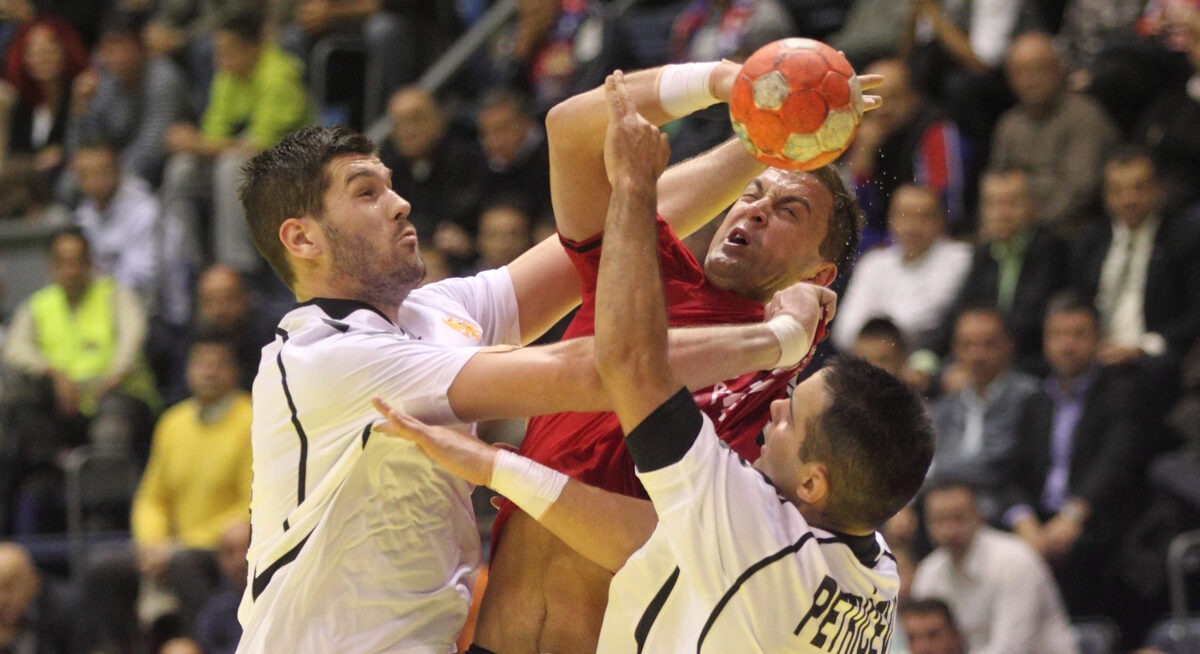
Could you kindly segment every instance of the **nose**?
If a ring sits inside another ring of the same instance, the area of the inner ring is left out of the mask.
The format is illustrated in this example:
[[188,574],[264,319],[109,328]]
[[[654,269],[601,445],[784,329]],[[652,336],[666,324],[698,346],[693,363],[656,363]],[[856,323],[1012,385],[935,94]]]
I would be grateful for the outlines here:
[[780,422],[786,413],[789,400],[784,398],[773,401],[770,405],[770,413],[772,422],[776,423]]
[[411,211],[411,204],[405,199],[393,190],[389,188],[388,192],[390,196],[392,196],[397,204],[393,218],[397,220],[402,220],[407,219]]

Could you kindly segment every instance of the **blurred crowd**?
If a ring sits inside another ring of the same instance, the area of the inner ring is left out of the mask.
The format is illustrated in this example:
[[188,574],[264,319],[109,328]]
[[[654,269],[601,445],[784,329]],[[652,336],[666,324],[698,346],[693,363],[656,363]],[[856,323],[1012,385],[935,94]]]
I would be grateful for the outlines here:
[[[765,43],[794,34],[822,39],[842,50],[860,73],[884,74],[883,107],[866,114],[852,146],[834,165],[857,192],[867,225],[857,263],[838,277],[838,316],[820,353],[853,352],[899,375],[927,396],[939,443],[927,489],[886,531],[905,575],[900,646],[914,653],[1075,652],[1070,623],[1100,617],[1120,631],[1120,648],[1170,647],[1150,630],[1168,612],[1168,543],[1200,525],[1200,0],[518,0],[514,14],[454,66],[431,76],[432,65],[501,3],[488,0],[0,0],[0,274],[40,279],[32,296],[5,298],[0,373],[0,652],[233,652],[239,634],[235,610],[247,577],[251,383],[277,319],[293,302],[251,245],[238,195],[240,168],[250,156],[302,125],[347,123],[372,135],[421,236],[430,281],[502,266],[553,232],[544,114],[555,102],[600,83],[607,72],[676,62],[742,58]],[[692,156],[732,136],[725,110],[717,106],[668,125],[674,161]],[[29,271],[3,254],[28,245],[28,229],[45,235],[36,245],[47,270]],[[493,437],[519,440],[521,426],[500,425]]]

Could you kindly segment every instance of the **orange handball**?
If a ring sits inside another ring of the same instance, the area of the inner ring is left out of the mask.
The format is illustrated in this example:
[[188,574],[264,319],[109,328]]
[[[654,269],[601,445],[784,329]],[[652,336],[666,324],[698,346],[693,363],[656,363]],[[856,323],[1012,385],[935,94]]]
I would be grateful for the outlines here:
[[861,87],[849,62],[838,51],[819,41],[802,38],[787,38],[769,43],[756,51],[746,60],[734,83],[729,104],[732,127],[742,143],[753,156],[769,166],[795,170],[812,170],[833,162],[849,146],[863,115],[864,105]]

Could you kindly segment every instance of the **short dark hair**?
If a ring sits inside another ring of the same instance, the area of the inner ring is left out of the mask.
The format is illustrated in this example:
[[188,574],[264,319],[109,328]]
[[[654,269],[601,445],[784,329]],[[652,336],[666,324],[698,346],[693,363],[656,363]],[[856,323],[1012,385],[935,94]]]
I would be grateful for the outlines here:
[[1016,175],[1020,175],[1028,185],[1030,181],[1030,172],[1027,167],[1011,163],[1006,164],[992,165],[985,169],[980,177],[981,180],[987,177],[1004,177]]
[[348,155],[373,155],[376,151],[374,144],[364,136],[346,127],[307,127],[288,134],[277,144],[253,157],[243,168],[243,178],[239,194],[255,246],[279,277],[290,287],[296,278],[286,256],[286,251],[278,235],[280,225],[289,218],[308,214],[318,218],[324,211],[323,196],[331,182],[326,165],[336,157]]
[[91,258],[90,243],[83,230],[77,226],[69,226],[58,230],[53,234],[50,240],[48,249],[52,251],[55,246],[60,240],[67,239],[75,239],[81,242],[84,248],[84,255],[90,262]]
[[899,609],[901,617],[909,615],[927,615],[934,614],[942,616],[949,627],[956,632],[960,631],[956,620],[950,607],[944,600],[937,598],[924,598],[903,603]]
[[1144,145],[1128,141],[1113,148],[1105,159],[1105,166],[1112,165],[1126,165],[1143,159],[1149,163],[1153,174],[1157,179],[1158,168],[1156,159],[1152,151]]
[[144,46],[140,37],[142,27],[146,21],[138,14],[130,11],[116,10],[106,15],[102,21],[99,36],[99,41],[104,42],[114,38],[129,39],[133,40],[140,49]]
[[820,255],[837,266],[840,274],[846,274],[857,253],[863,226],[863,218],[855,195],[847,189],[842,177],[832,165],[827,165],[810,172],[831,194],[833,200],[831,214],[829,218],[826,235],[819,247]]
[[1091,317],[1095,325],[1099,328],[1100,322],[1100,315],[1093,303],[1086,301],[1078,292],[1071,290],[1064,290],[1052,296],[1047,303],[1044,315],[1047,319],[1052,315],[1067,313],[1084,313]]
[[523,115],[533,117],[534,113],[531,100],[528,94],[513,86],[498,85],[486,90],[477,104],[477,111],[482,111],[502,106],[506,106]]
[[857,338],[864,338],[884,340],[889,340],[895,343],[898,348],[905,351],[909,350],[909,345],[901,330],[893,321],[885,317],[875,317],[868,320],[859,331]]
[[995,318],[998,323],[1005,338],[1012,342],[1012,335],[1007,321],[1003,313],[994,302],[981,301],[970,303],[963,307],[954,315],[953,330],[957,332],[959,322],[966,316],[971,315],[984,315]]
[[833,360],[824,379],[831,400],[826,408],[809,422],[807,435],[799,451],[803,461],[819,461],[825,464],[830,487],[826,513],[833,527],[843,529],[877,528],[907,504],[922,485],[932,459],[934,447],[933,429],[921,398],[903,382],[887,372],[856,357],[840,356]]
[[225,347],[234,363],[240,365],[236,343],[234,335],[225,330],[208,327],[199,329],[191,335],[189,346],[189,351],[198,346],[207,345]]
[[218,18],[215,31],[224,31],[232,34],[245,43],[257,44],[262,42],[266,19],[264,12],[259,8],[251,6],[238,6],[221,14]]

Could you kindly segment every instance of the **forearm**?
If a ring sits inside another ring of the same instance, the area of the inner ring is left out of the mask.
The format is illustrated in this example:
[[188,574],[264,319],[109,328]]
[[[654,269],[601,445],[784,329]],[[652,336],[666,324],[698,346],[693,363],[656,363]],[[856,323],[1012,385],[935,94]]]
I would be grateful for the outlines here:
[[660,178],[658,186],[658,212],[681,239],[690,235],[733,204],[750,181],[765,169],[765,165],[750,155],[743,145],[735,137],[711,150],[669,168]]
[[677,389],[668,361],[666,309],[656,245],[656,229],[653,217],[655,198],[653,179],[639,183],[623,182],[614,191],[610,205],[605,235],[606,243],[600,260],[596,298],[595,333],[595,365],[602,385],[610,397],[627,433],[643,418],[635,408],[648,402],[654,407]]
[[116,344],[106,374],[110,376],[122,377],[129,373],[136,362],[145,341],[147,326],[144,310],[132,292],[119,287],[113,295]]
[[[602,230],[610,191],[603,159],[604,136],[608,120],[603,86],[568,99],[552,108],[546,119],[551,169],[551,193],[558,230],[571,240],[584,240]],[[661,125],[676,118],[663,109],[659,98],[658,81],[662,67],[625,75],[625,84],[638,113],[652,124]],[[734,78],[741,66],[731,63],[720,63],[709,76],[709,92],[719,101],[726,101]],[[676,219],[693,225],[679,231],[692,232],[716,213],[706,206],[701,213],[709,212],[703,220],[686,213],[686,205],[668,209],[666,215],[675,227]],[[732,183],[742,172],[693,181],[693,186],[676,185],[684,196],[713,184]],[[659,199],[686,203],[687,197],[675,198],[676,191],[673,187]],[[751,160],[737,163],[742,167],[754,165]],[[742,181],[732,192],[739,191],[746,182]]]
[[616,572],[624,565],[629,556],[642,547],[649,538],[657,524],[657,516],[652,505],[649,501],[617,494],[569,479],[558,499],[538,521],[543,526],[582,556],[611,572]]
[[49,372],[50,365],[37,346],[35,328],[28,304],[24,304],[18,310],[13,319],[3,345],[3,352],[5,363],[25,373],[33,375],[43,375]]

